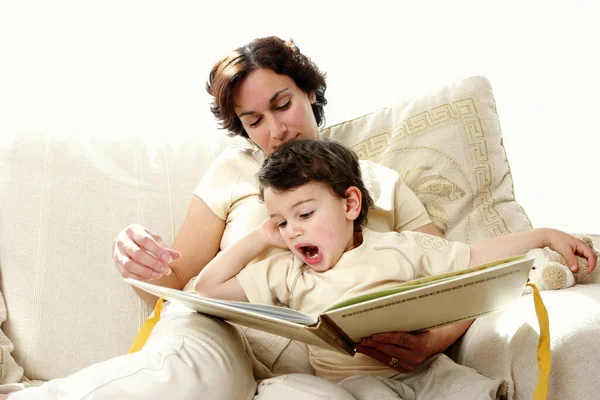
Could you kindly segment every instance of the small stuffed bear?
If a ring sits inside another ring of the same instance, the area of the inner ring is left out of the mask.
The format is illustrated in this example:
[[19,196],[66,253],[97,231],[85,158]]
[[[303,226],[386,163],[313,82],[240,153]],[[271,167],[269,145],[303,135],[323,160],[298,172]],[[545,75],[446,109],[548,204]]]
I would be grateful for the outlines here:
[[[568,268],[565,258],[558,253],[548,247],[529,250],[527,255],[534,258],[534,266],[530,273],[529,279],[531,283],[535,284],[539,290],[553,290],[571,287],[577,283],[587,283],[593,281],[593,276],[600,268],[596,268],[592,274],[588,274],[588,264],[587,259],[577,256],[579,267],[578,272],[574,273]],[[594,248],[592,238],[586,235],[575,235],[588,244],[600,259],[600,252]]]

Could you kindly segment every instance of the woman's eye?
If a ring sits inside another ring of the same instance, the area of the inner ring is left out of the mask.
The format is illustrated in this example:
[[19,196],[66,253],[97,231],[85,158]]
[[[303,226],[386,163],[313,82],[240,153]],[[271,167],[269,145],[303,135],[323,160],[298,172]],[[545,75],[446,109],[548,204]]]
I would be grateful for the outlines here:
[[283,222],[279,222],[277,225],[278,228],[280,229],[284,228],[287,224],[287,222],[285,221],[281,221]]
[[263,118],[260,118],[255,121],[251,123],[249,123],[250,128],[251,127],[254,127],[258,125],[262,119]]
[[303,218],[308,218],[312,215],[314,211],[310,211],[310,212],[300,214],[300,217]]
[[276,110],[283,110],[287,109],[291,105],[291,101],[289,99],[285,104],[281,106],[276,108]]

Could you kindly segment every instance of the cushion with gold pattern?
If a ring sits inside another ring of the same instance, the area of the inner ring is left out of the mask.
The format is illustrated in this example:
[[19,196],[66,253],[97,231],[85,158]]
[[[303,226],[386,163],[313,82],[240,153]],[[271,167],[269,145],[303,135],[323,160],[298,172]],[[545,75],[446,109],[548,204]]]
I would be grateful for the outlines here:
[[361,117],[326,128],[320,137],[337,140],[351,147],[361,159],[371,160],[396,170],[424,204],[434,224],[444,231],[448,239],[468,243],[517,231],[531,229],[531,222],[520,205],[515,199],[511,173],[502,139],[502,135],[491,85],[485,77],[475,76],[460,81],[423,96],[394,104]]

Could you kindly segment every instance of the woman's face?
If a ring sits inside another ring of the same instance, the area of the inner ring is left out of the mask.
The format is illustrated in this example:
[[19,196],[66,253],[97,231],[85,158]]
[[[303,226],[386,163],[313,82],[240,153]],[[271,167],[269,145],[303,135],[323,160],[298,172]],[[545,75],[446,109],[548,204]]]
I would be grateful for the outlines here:
[[318,128],[311,104],[313,95],[302,91],[289,76],[277,74],[270,69],[259,69],[250,73],[237,89],[234,96],[235,110],[251,140],[268,155],[272,153],[276,147],[290,140],[301,138],[318,138]]

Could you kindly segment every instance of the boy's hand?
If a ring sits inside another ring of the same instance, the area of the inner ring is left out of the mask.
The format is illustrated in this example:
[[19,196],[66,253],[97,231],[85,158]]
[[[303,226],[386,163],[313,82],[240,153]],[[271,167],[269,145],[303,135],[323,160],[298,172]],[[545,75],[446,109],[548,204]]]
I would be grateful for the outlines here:
[[278,226],[270,219],[272,218],[267,218],[261,225],[258,229],[262,235],[267,245],[287,249],[289,249],[284,240],[280,232]]
[[561,231],[560,230],[550,229],[547,235],[547,246],[559,253],[566,259],[567,265],[572,272],[577,272],[579,268],[578,262],[575,256],[579,256],[587,259],[589,267],[588,272],[592,272],[596,266],[597,261],[597,257],[593,250],[582,240],[574,236]]

